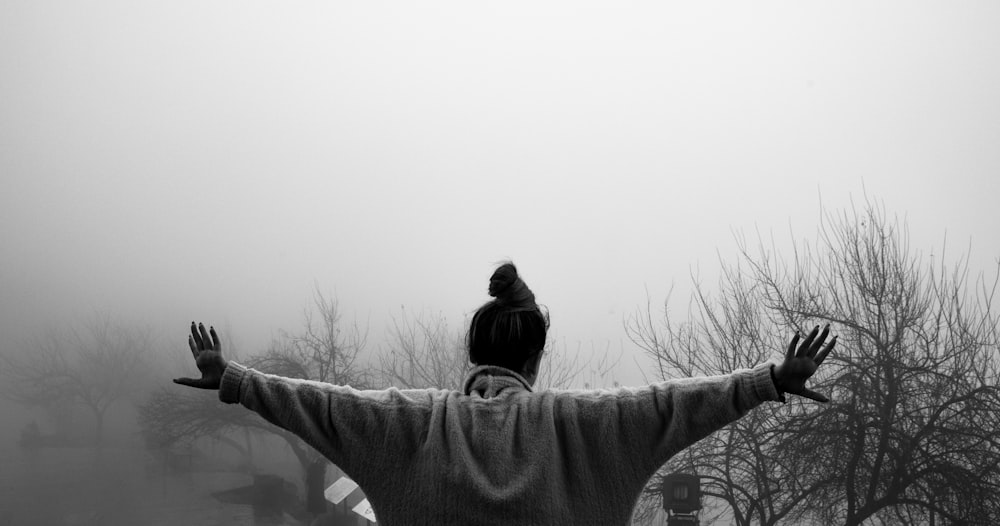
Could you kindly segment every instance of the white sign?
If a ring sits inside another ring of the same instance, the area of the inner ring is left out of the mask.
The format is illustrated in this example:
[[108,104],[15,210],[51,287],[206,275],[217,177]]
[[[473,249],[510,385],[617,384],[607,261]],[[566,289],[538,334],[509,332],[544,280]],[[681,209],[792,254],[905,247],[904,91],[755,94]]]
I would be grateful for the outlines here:
[[372,522],[376,522],[376,518],[371,506],[367,498],[365,498],[354,507],[352,511],[362,516],[368,520]]
[[338,504],[353,491],[358,488],[358,484],[352,480],[346,477],[341,477],[329,487],[325,490],[324,495],[326,499],[334,504]]

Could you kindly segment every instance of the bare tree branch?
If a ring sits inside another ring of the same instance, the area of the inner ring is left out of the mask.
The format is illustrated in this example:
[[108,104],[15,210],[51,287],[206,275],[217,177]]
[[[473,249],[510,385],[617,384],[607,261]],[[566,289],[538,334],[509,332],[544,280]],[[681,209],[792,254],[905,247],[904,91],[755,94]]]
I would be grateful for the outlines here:
[[[739,262],[723,266],[715,296],[696,282],[692,312],[684,323],[674,324],[669,316],[657,324],[648,305],[625,323],[630,337],[651,356],[661,377],[718,374],[762,362],[781,351],[784,338],[815,323],[831,322],[839,335],[838,350],[825,362],[817,387],[831,394],[832,404],[807,409],[798,401],[776,409],[762,408],[692,447],[687,454],[668,463],[667,470],[694,470],[710,481],[711,493],[729,504],[738,524],[770,524],[789,519],[856,525],[875,519],[980,524],[997,522],[1000,503],[997,469],[1000,453],[995,434],[1000,418],[998,319],[992,307],[1000,276],[1000,261],[992,278],[972,277],[965,255],[948,268],[940,257],[926,260],[910,248],[907,228],[867,199],[863,207],[825,213],[815,242],[795,242],[790,256],[784,258],[759,235],[755,250],[738,235]],[[766,480],[781,480],[780,491],[767,490]]]

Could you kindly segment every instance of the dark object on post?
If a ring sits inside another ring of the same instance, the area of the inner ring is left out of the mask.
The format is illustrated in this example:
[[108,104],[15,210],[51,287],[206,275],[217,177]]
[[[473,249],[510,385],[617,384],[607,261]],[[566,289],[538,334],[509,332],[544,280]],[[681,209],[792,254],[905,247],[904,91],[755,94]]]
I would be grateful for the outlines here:
[[665,476],[662,484],[663,506],[665,510],[681,513],[690,513],[702,509],[700,483],[700,478],[696,475],[677,473],[673,473]]
[[697,512],[702,509],[700,479],[697,475],[678,473],[673,473],[665,476],[662,483],[661,490],[663,498],[663,507],[668,513],[668,526],[699,525]]

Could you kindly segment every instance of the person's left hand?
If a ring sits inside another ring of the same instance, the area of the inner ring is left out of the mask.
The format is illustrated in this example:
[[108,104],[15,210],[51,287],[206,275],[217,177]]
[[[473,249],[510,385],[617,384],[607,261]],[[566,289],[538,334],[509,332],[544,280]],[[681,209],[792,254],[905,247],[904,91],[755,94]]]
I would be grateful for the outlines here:
[[172,380],[177,384],[204,389],[219,389],[222,377],[228,363],[221,355],[221,342],[212,326],[206,332],[205,325],[198,323],[197,328],[193,321],[191,327],[191,334],[188,338],[189,346],[202,377],[197,379],[193,378],[180,378]]
[[818,324],[795,350],[800,336],[798,331],[789,344],[784,361],[774,368],[774,382],[778,391],[803,396],[821,402],[829,402],[829,398],[819,393],[805,387],[805,383],[815,372],[835,345],[838,337],[834,336],[825,346],[823,344],[830,331],[828,323],[820,334]]

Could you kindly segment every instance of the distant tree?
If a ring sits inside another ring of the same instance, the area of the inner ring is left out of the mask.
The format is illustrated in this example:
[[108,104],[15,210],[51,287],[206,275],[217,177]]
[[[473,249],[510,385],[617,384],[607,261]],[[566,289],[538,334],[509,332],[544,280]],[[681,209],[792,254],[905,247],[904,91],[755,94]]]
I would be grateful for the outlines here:
[[449,328],[447,319],[442,315],[433,316],[422,314],[411,316],[403,309],[400,315],[392,317],[392,325],[389,331],[389,342],[386,349],[380,356],[380,373],[383,384],[408,389],[433,388],[459,390],[469,368],[469,362],[462,334]]
[[725,267],[718,296],[711,297],[697,284],[692,315],[681,325],[657,324],[648,308],[628,322],[632,339],[647,350],[662,377],[722,373],[771,358],[782,349],[781,338],[817,323],[831,322],[840,338],[818,389],[833,398],[826,406],[799,401],[760,409],[700,443],[667,464],[665,471],[692,470],[706,477],[706,493],[726,502],[738,524],[772,524],[784,520],[860,525],[875,521],[903,524],[994,524],[1000,522],[1000,444],[994,431],[1000,427],[1000,392],[998,388],[998,318],[991,308],[998,281],[970,280],[967,259],[948,269],[911,250],[905,226],[888,218],[883,209],[867,201],[864,209],[825,214],[815,244],[797,243],[788,260],[761,241],[754,252],[740,239],[740,264]]
[[[317,491],[310,484],[322,484],[323,479],[309,476],[310,471],[326,472],[327,460],[295,435],[266,421],[258,415],[241,407],[218,403],[217,392],[205,392],[168,388],[156,392],[140,408],[140,425],[149,445],[156,448],[169,448],[189,445],[200,439],[216,440],[228,445],[248,458],[251,454],[249,440],[240,441],[232,436],[240,430],[273,435],[283,439],[300,464],[307,493]],[[351,386],[361,389],[372,387],[372,374],[360,366],[358,360],[363,354],[367,341],[367,331],[356,324],[344,327],[338,302],[315,290],[312,306],[304,311],[304,327],[298,332],[282,331],[265,352],[245,358],[245,365],[271,374]]]
[[299,459],[305,454],[304,445],[292,435],[274,426],[242,407],[220,403],[216,391],[184,390],[164,388],[153,393],[139,408],[138,416],[141,432],[147,448],[153,453],[168,457],[171,451],[188,448],[200,440],[216,441],[231,447],[242,456],[246,465],[252,468],[252,448],[250,439],[244,434],[242,442],[238,438],[240,432],[258,434],[273,434],[285,439],[294,455]]
[[[797,415],[807,419],[816,404],[792,399],[788,406],[765,405],[687,448],[665,466],[660,475],[675,472],[696,473],[701,477],[703,494],[708,497],[702,519],[703,525],[723,516],[740,526],[801,522],[801,505],[834,477],[809,479],[800,476],[801,464],[784,453],[784,442],[803,438],[788,428]],[[651,304],[629,320],[626,329],[632,340],[644,350],[656,365],[656,374],[663,379],[717,375],[752,367],[774,358],[788,344],[789,330],[781,319],[775,319],[758,302],[757,291],[732,267],[723,270],[719,296],[709,296],[699,283],[695,285],[692,311],[686,321],[677,325],[666,315],[662,327],[653,316]],[[660,489],[662,477],[654,477],[637,512],[639,522],[648,521],[660,507]]]
[[[856,526],[875,517],[934,523],[994,524],[1000,521],[1000,487],[996,476],[1000,455],[1000,443],[996,439],[1000,409],[997,314],[991,310],[998,280],[987,281],[981,276],[971,283],[965,255],[950,269],[943,263],[925,263],[910,248],[905,226],[889,219],[882,209],[869,205],[865,210],[829,217],[821,228],[817,251],[804,247],[790,272],[779,267],[760,265],[754,270],[772,286],[765,287],[770,305],[791,320],[814,319],[829,320],[842,328],[844,350],[835,357],[842,368],[829,382],[836,401],[809,424],[813,434],[829,438],[812,454],[820,458],[819,469],[843,474],[825,490],[825,506],[814,508],[819,518]],[[808,293],[804,284],[817,284],[823,294]]]
[[304,311],[304,325],[301,331],[293,333],[282,331],[279,337],[264,354],[256,357],[251,361],[251,365],[269,373],[341,385],[350,385],[357,388],[367,388],[372,386],[374,379],[367,367],[363,367],[357,362],[367,346],[368,331],[367,326],[363,328],[356,322],[346,327],[343,322],[338,300],[325,296],[319,289],[314,290],[313,305]]
[[61,330],[53,328],[18,352],[0,354],[0,395],[8,399],[26,406],[60,409],[81,405],[89,410],[95,421],[95,443],[102,444],[104,437],[104,424],[107,411],[115,404],[138,392],[143,384],[142,368],[152,343],[151,331],[144,327],[123,325],[115,322],[107,315],[97,315],[81,328]]

